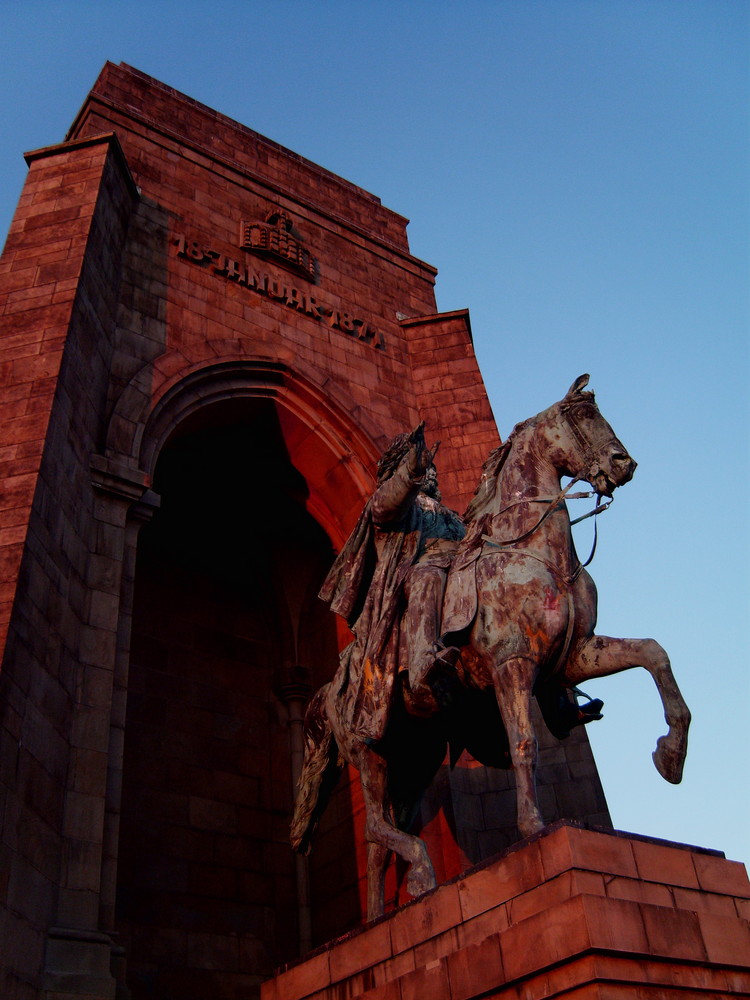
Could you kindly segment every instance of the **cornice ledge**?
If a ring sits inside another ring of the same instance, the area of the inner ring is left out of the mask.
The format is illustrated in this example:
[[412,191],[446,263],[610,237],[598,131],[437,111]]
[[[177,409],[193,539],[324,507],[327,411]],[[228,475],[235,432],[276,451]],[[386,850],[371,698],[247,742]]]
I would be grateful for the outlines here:
[[131,172],[120,142],[115,132],[108,132],[90,136],[69,140],[24,153],[24,159],[29,166],[37,160],[76,150],[103,144],[107,144],[111,149],[133,198],[136,199],[140,198],[140,190],[136,184]]

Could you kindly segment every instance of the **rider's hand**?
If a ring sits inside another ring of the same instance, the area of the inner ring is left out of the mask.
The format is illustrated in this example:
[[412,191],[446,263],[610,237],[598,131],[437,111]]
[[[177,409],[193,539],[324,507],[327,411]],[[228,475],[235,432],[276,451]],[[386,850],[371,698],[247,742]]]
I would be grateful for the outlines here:
[[424,434],[424,421],[417,426],[410,436],[411,445],[407,457],[407,468],[412,479],[418,479],[422,477],[431,463],[432,458],[432,454],[426,445]]

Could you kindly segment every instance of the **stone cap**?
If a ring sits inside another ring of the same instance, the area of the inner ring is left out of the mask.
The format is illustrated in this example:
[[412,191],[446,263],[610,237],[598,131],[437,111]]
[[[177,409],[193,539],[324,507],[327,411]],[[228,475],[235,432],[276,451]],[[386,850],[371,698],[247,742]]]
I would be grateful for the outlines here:
[[67,139],[76,138],[85,132],[87,119],[92,111],[109,118],[113,114],[130,121],[140,131],[147,129],[198,151],[207,156],[230,164],[247,175],[276,186],[282,191],[308,194],[308,200],[319,208],[340,215],[344,205],[348,221],[402,252],[409,252],[405,217],[384,207],[378,197],[251,129],[125,63],[115,64],[107,62],[68,132]]

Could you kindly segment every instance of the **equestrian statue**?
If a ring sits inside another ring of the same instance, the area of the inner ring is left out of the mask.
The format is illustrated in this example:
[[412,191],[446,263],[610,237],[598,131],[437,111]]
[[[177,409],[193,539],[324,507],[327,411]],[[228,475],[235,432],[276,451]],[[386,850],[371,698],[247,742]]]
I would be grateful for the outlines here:
[[[662,701],[668,732],[659,738],[652,758],[658,771],[670,783],[681,781],[690,716],[662,647],[652,639],[620,639],[596,635],[597,597],[594,583],[575,552],[566,498],[596,496],[594,515],[606,509],[616,488],[631,480],[636,464],[600,413],[583,374],[560,402],[518,425],[485,462],[477,490],[462,519],[442,503],[431,449],[425,443],[423,425],[394,439],[379,462],[377,487],[326,579],[319,596],[348,622],[355,639],[343,650],[335,677],[312,697],[305,716],[305,756],[291,829],[292,848],[305,855],[329,796],[347,762],[359,770],[365,807],[368,854],[368,920],[383,914],[385,869],[393,852],[407,863],[406,888],[415,897],[435,887],[435,876],[423,840],[408,832],[425,791],[449,750],[453,764],[464,749],[484,765],[514,769],[516,781],[517,827],[523,838],[544,828],[535,788],[537,744],[530,708],[535,697],[547,728],[559,738],[600,716],[601,700],[578,705],[579,684],[641,665],[652,675]],[[571,493],[578,482],[589,483],[592,492]]]

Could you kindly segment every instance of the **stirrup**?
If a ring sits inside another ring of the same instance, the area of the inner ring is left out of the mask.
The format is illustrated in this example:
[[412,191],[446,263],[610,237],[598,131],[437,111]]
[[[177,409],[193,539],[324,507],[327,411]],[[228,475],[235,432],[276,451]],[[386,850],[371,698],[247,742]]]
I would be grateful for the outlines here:
[[603,702],[601,699],[588,700],[586,704],[578,706],[578,719],[579,723],[584,725],[592,721],[602,720],[603,716],[602,714]]
[[436,643],[435,665],[438,665],[452,669],[454,668],[460,657],[461,651],[458,647],[449,647],[445,646],[441,643]]

